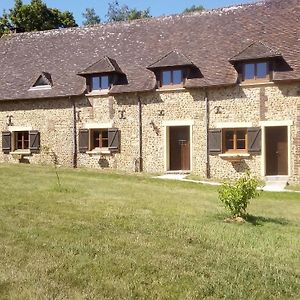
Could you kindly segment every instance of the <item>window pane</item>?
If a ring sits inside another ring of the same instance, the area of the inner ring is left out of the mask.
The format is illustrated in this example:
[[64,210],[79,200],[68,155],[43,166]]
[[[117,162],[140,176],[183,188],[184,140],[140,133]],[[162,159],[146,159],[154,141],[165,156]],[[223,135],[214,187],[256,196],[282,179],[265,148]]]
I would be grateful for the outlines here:
[[237,130],[236,132],[238,141],[240,139],[245,139],[246,131],[244,130]]
[[245,69],[244,74],[245,78],[244,78],[245,80],[254,79],[255,73],[255,64],[245,64]]
[[92,90],[99,90],[100,88],[100,77],[92,77]]
[[171,71],[163,71],[162,74],[162,84],[165,85],[170,85],[171,83]]
[[24,149],[29,149],[29,132],[25,132],[23,133],[24,139]]
[[176,70],[174,71],[173,72],[173,84],[178,84],[182,83],[182,71],[180,70]]
[[225,145],[227,150],[234,149],[234,131],[230,130],[228,130],[227,132],[226,130],[225,137]]
[[257,78],[266,78],[268,74],[268,64],[265,62],[261,63],[257,63]]
[[107,76],[101,76],[101,89],[108,89],[109,87],[109,77]]
[[237,140],[237,149],[241,149],[239,150],[243,149],[246,149],[246,144],[245,140]]
[[96,130],[95,129],[92,133],[92,147],[95,148],[101,147],[100,146],[100,137],[99,139],[100,132]]

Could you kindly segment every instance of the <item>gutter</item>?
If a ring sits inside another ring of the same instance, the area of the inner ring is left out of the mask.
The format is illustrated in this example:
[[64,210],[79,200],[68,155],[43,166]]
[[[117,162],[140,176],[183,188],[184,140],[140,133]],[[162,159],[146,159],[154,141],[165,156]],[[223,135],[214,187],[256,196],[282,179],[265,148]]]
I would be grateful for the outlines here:
[[70,95],[69,98],[70,102],[71,101],[73,109],[73,146],[74,144],[73,153],[73,168],[77,168],[77,162],[78,158],[77,151],[77,126],[76,101],[73,97],[73,100]]
[[138,166],[138,171],[141,172],[143,171],[143,142],[142,137],[143,133],[142,128],[142,107],[141,98],[138,94],[137,96],[138,100],[138,105],[139,123],[139,149]]
[[210,124],[209,111],[210,111],[209,104],[208,90],[205,87],[204,91],[205,95],[205,124],[206,142],[206,154],[205,158],[206,170],[206,178],[210,179],[210,166],[209,147],[209,122]]

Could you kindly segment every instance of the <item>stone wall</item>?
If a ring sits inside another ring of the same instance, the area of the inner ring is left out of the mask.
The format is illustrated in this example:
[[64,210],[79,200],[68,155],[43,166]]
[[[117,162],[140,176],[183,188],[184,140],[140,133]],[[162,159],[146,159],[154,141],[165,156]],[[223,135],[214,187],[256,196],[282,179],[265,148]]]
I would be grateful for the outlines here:
[[[30,155],[25,157],[24,161],[29,163],[40,164],[46,163],[48,164],[53,163],[53,155],[49,155],[49,150],[53,151],[57,156],[59,165],[72,166],[73,154],[73,112],[71,100],[62,98],[60,99],[50,99],[44,100],[40,99],[36,100],[13,101],[1,102],[0,105],[0,127],[1,131],[7,131],[8,127],[7,123],[8,119],[7,116],[11,115],[13,125],[20,127],[29,127],[40,132],[41,145],[41,149],[40,153]],[[10,154],[4,154],[1,150],[0,155],[0,161],[5,162],[18,163],[19,161]]]
[[[142,111],[142,119],[143,171],[151,173],[163,173],[166,169],[166,121],[193,121],[191,143],[192,150],[191,165],[192,172],[201,176],[206,177],[206,134],[205,95],[204,90],[197,89],[191,90],[177,89],[179,90],[159,91],[139,94]],[[241,86],[217,88],[212,88],[207,91],[209,102],[209,128],[217,128],[221,123],[236,122],[250,122],[253,127],[260,127],[260,121],[292,121],[291,133],[291,181],[300,183],[300,163],[299,159],[300,129],[300,85],[294,84],[287,84],[278,86],[270,84],[262,86]],[[90,123],[102,124],[110,123],[121,131],[121,152],[110,155],[94,155],[78,153],[78,167],[111,168],[133,172],[138,169],[139,149],[139,115],[138,96],[134,94],[125,94],[114,97],[105,95],[89,97],[82,96],[76,99],[77,123],[77,131]],[[7,130],[7,115],[13,115],[12,120],[15,126],[30,126],[34,130],[39,130],[41,134],[41,153],[32,155],[27,158],[30,163],[52,163],[51,157],[44,151],[45,146],[51,149],[57,154],[60,165],[72,166],[74,145],[73,140],[73,108],[70,99],[56,99],[32,100],[1,102],[0,109],[1,131]],[[249,168],[255,175],[260,176],[262,172],[262,155],[255,155],[238,163],[233,163],[222,159],[218,156],[209,155],[209,170],[212,178],[236,178]],[[11,156],[0,152],[0,161],[18,162]]]

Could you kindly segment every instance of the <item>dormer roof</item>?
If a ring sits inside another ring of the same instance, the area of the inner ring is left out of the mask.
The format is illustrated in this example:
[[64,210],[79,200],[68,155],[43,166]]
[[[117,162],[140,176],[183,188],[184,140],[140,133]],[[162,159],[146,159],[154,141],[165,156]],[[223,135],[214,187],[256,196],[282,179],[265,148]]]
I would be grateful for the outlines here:
[[229,60],[232,64],[233,63],[241,61],[252,60],[257,59],[282,57],[282,54],[276,49],[274,49],[268,46],[264,43],[260,41],[259,41],[252,43],[236,55]]
[[99,60],[86,68],[82,71],[77,74],[83,76],[89,75],[103,73],[116,73],[123,74],[122,70],[121,69],[115,60],[107,56],[105,56]]
[[147,68],[151,70],[161,68],[170,67],[187,66],[196,67],[186,56],[176,50],[172,50],[172,51],[167,53],[167,54],[160,58],[156,61],[147,67]]

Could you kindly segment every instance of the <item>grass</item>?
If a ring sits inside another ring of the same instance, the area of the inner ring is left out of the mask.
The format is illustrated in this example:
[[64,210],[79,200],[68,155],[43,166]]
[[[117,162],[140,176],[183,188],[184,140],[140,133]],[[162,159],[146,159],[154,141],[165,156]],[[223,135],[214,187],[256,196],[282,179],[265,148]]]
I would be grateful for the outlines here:
[[252,202],[249,210],[250,216],[244,225],[224,223],[225,213],[217,199],[217,188],[196,184],[152,179],[147,176],[140,176],[82,170],[60,170],[63,190],[57,189],[54,169],[46,167],[0,165],[1,198],[0,203],[0,299],[7,299],[293,299],[300,299],[300,204],[299,193],[263,193],[261,198]]
[[286,189],[288,190],[295,191],[300,191],[300,184],[291,184],[293,185],[288,185]]

